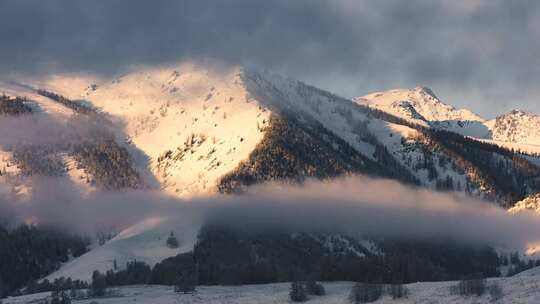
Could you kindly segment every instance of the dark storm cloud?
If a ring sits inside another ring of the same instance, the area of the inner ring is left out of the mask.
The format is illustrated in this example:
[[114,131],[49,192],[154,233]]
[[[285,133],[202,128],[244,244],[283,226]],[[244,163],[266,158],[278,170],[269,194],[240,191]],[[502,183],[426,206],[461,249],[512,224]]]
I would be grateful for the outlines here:
[[295,0],[255,1],[251,0],[211,1],[200,0],[186,1],[161,0],[153,1],[122,1],[0,0],[0,71],[9,72],[87,71],[101,73],[115,73],[132,64],[164,64],[184,59],[216,59],[234,64],[246,64],[271,68],[347,96],[362,94],[372,90],[396,87],[407,87],[420,84],[431,86],[448,102],[490,114],[516,106],[539,112],[537,84],[540,77],[540,2],[531,0],[504,1],[500,0],[413,1]]

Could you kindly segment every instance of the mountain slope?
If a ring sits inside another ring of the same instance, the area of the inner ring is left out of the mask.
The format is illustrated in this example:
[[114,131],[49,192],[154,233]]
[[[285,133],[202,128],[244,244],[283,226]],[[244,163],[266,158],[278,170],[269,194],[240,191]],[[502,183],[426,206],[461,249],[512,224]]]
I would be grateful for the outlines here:
[[[455,109],[441,103],[430,90],[423,88],[392,93],[390,98],[373,95],[376,103],[351,101],[295,80],[268,73],[237,68],[222,70],[188,64],[168,68],[140,69],[119,77],[98,79],[90,77],[58,76],[34,82],[32,86],[7,86],[13,96],[30,96],[43,115],[61,120],[96,123],[105,126],[105,133],[93,132],[67,149],[55,147],[46,157],[39,157],[47,168],[58,163],[62,176],[72,177],[84,174],[82,183],[72,183],[77,189],[86,183],[97,189],[110,191],[128,188],[158,188],[170,194],[185,197],[218,192],[231,193],[253,184],[275,180],[301,181],[307,178],[329,179],[339,175],[358,173],[396,179],[408,184],[446,191],[454,190],[489,199],[506,207],[540,190],[540,168],[521,155],[500,147],[441,130],[457,131],[461,134],[479,134],[485,121],[468,111]],[[123,268],[124,262],[134,258],[152,264],[181,251],[165,249],[162,240],[174,227],[159,222],[155,225],[140,224],[139,229],[114,227],[129,232],[129,237],[114,239],[65,266],[51,277],[78,274],[86,279],[92,269],[108,269],[115,258]],[[394,115],[375,109],[377,104],[401,111]],[[408,104],[390,102],[395,97]],[[9,150],[17,160],[26,159]],[[28,155],[38,155],[31,149]]]
[[413,89],[400,89],[374,93],[353,99],[357,103],[389,113],[413,123],[428,127],[450,131],[474,138],[529,145],[540,145],[540,116],[520,110],[515,110],[491,120],[486,120],[465,109],[457,109],[440,101],[429,88],[417,87]]
[[365,96],[353,99],[357,103],[381,110],[407,120],[413,123],[428,127],[435,127],[469,136],[484,138],[489,135],[489,131],[484,125],[484,119],[466,109],[457,109],[440,101],[430,88],[423,87],[417,87],[413,89],[399,89],[373,93]]
[[534,145],[540,146],[540,116],[518,110],[514,110],[504,115],[502,115],[491,121],[487,122],[487,124],[490,128],[492,134],[491,137],[494,140],[515,143]]
[[[355,103],[314,87],[270,73],[234,68],[223,72],[195,65],[183,64],[177,67],[139,70],[111,80],[101,80],[58,76],[46,81],[44,86],[74,100],[83,99],[100,111],[119,119],[128,142],[145,154],[151,171],[165,191],[181,196],[187,196],[229,190],[239,186],[276,179],[302,179],[310,176],[324,178],[349,173],[358,173],[395,178],[405,182],[440,189],[461,190],[510,205],[536,189],[534,182],[526,182],[526,189],[501,189],[493,172],[485,172],[500,160],[509,163],[514,163],[511,154],[492,149],[482,156],[494,161],[488,165],[463,161],[463,156],[442,147],[439,140],[426,133],[426,126],[468,135],[485,136],[489,133],[484,120],[470,111],[456,109],[443,103],[427,87],[376,93],[357,99]],[[517,170],[518,166],[508,165],[508,174],[517,174],[519,181],[530,178]],[[396,116],[377,114],[374,108],[385,109]],[[318,147],[319,153],[310,152],[308,147]]]
[[540,193],[537,193],[537,194],[529,196],[522,200],[518,202],[510,209],[509,208],[509,212],[514,213],[516,213],[527,210],[534,211],[540,213]]

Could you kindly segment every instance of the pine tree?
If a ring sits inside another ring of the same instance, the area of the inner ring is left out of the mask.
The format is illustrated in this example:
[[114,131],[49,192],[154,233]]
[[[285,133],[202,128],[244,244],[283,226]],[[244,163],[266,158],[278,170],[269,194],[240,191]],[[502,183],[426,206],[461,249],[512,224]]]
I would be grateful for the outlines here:
[[98,271],[94,271],[92,275],[91,292],[92,296],[98,297],[102,297],[105,296],[106,292],[106,283],[105,276]]
[[179,243],[177,239],[174,234],[175,233],[171,231],[169,236],[166,242],[167,246],[167,247],[172,248],[177,248],[179,247]]
[[187,294],[187,293],[191,293],[196,291],[196,283],[197,285],[196,275],[193,271],[189,270],[184,270],[178,277],[177,282],[174,288],[175,292]]
[[301,283],[297,281],[293,281],[291,284],[290,293],[289,293],[291,301],[294,302],[303,302],[307,301],[307,298],[306,293],[304,287]]
[[324,287],[322,284],[312,280],[311,280],[307,282],[306,283],[306,288],[309,293],[318,296],[322,296],[326,294],[326,292]]

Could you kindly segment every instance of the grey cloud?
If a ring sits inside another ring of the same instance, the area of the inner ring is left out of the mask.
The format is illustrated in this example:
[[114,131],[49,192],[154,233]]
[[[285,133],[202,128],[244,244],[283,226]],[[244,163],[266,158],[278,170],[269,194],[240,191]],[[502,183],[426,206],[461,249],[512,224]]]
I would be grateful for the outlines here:
[[389,180],[375,180],[360,176],[334,180],[330,182],[311,181],[302,186],[279,184],[262,185],[251,189],[242,196],[212,196],[181,200],[152,191],[98,192],[88,195],[82,195],[64,180],[35,177],[32,181],[33,194],[31,199],[23,202],[0,201],[0,209],[22,220],[33,219],[44,225],[58,225],[74,231],[92,232],[101,227],[126,227],[147,218],[165,217],[198,224],[208,223],[219,224],[251,232],[258,232],[266,230],[292,232],[339,232],[354,235],[368,235],[388,238],[411,239],[453,239],[458,241],[492,245],[515,249],[523,249],[527,243],[540,242],[540,217],[529,212],[515,217],[507,214],[505,210],[471,198],[454,194],[445,194],[410,188]]
[[410,87],[420,84],[430,86],[450,103],[469,107],[486,115],[494,115],[514,106],[540,112],[536,85],[540,79],[540,63],[537,55],[540,50],[540,2],[530,0],[504,1],[500,0],[412,1],[297,0],[254,1],[250,0],[214,1],[210,0],[104,1],[23,0],[0,2],[0,69],[7,74],[20,72],[35,73],[48,73],[60,71],[86,71],[98,73],[118,73],[133,64],[165,64],[185,59],[195,60],[216,59],[229,63],[268,67],[347,96],[362,94],[369,91],[395,87]]

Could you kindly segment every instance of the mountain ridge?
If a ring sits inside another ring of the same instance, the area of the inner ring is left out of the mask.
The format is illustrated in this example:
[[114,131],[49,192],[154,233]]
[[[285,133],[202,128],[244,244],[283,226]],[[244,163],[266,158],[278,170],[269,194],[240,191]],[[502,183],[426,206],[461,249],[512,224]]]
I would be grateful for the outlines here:
[[483,118],[466,109],[458,109],[443,102],[427,87],[416,87],[412,89],[396,89],[372,93],[361,97],[353,98],[354,102],[373,108],[381,110],[405,119],[413,123],[417,123],[424,126],[450,131],[480,139],[529,145],[540,145],[540,116],[530,112],[515,109],[489,120]]

